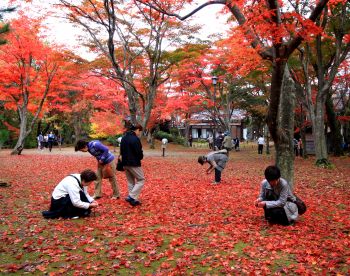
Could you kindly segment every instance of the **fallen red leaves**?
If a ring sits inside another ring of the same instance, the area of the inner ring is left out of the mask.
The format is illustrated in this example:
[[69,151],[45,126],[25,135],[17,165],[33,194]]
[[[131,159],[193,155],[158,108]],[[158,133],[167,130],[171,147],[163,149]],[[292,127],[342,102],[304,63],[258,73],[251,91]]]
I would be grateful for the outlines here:
[[[272,157],[258,156],[255,152],[243,151],[231,154],[229,163],[223,174],[223,185],[210,186],[213,176],[204,175],[205,168],[196,163],[196,157],[201,150],[192,150],[185,153],[177,152],[176,156],[163,158],[148,153],[143,163],[147,182],[141,196],[142,205],[134,208],[122,200],[110,200],[111,188],[107,180],[103,182],[104,197],[99,200],[100,205],[91,218],[74,220],[43,220],[40,212],[48,208],[52,189],[65,175],[88,168],[95,168],[95,160],[87,155],[75,154],[65,155],[25,154],[21,157],[0,153],[0,176],[11,183],[11,187],[0,188],[0,252],[1,256],[0,273],[13,272],[33,272],[54,275],[64,274],[68,271],[86,274],[154,274],[165,275],[188,274],[273,274],[349,274],[350,262],[350,183],[349,176],[350,162],[349,158],[334,159],[335,168],[331,170],[316,168],[311,157],[307,160],[296,159],[296,192],[308,203],[308,210],[293,227],[267,226],[260,211],[252,204],[258,193],[262,172],[266,165],[272,163]],[[118,180],[123,196],[127,195],[126,180],[123,173],[118,172]]]

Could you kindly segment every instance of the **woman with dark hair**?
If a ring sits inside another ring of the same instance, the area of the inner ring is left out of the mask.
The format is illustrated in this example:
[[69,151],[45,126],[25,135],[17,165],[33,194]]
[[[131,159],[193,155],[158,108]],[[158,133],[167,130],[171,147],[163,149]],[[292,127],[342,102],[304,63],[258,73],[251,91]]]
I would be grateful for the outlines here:
[[[95,183],[95,193],[93,197],[94,199],[98,199],[102,197],[101,187],[102,179],[103,177],[108,179],[112,187],[113,192],[112,199],[119,199],[120,195],[119,188],[117,184],[116,173],[116,168],[115,157],[109,149],[108,147],[103,144],[98,140],[94,140],[89,142],[84,140],[78,140],[75,146],[75,151],[89,152],[93,156],[95,157],[98,163],[97,170],[97,180]],[[111,169],[107,176],[103,175],[103,173],[107,169]]]
[[143,153],[141,141],[138,137],[138,131],[142,131],[142,125],[135,125],[127,121],[125,124],[127,130],[121,141],[120,148],[120,154],[119,158],[121,159],[124,170],[125,171],[128,185],[128,190],[129,196],[124,199],[133,206],[140,205],[139,197],[142,189],[144,185],[145,179],[143,171],[141,167],[141,161],[143,158]]
[[91,183],[97,179],[96,173],[91,170],[87,169],[80,174],[72,174],[65,177],[55,188],[52,194],[51,205],[49,211],[42,211],[44,218],[49,218],[53,219],[61,217],[65,218],[84,217],[89,216],[91,212],[91,209],[97,207],[98,203],[87,193],[87,188]]

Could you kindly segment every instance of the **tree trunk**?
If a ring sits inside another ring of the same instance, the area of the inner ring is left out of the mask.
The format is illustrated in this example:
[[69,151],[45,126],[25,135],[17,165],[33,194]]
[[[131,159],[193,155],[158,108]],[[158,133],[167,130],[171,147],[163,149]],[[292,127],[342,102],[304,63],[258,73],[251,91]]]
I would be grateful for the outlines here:
[[[190,133],[191,129],[189,124],[188,123],[186,119],[185,126],[185,142],[187,147],[189,146],[189,142],[188,140]],[[215,142],[215,139],[214,140]]]
[[82,114],[78,113],[73,113],[73,120],[74,134],[74,141],[72,141],[74,144],[79,140],[82,138]]
[[267,127],[264,127],[264,135],[266,143],[266,154],[269,155],[270,153],[270,137],[269,132]]
[[127,95],[128,101],[128,103],[131,120],[134,124],[137,123],[137,110],[139,110],[137,93],[135,91],[130,85],[126,84],[123,85],[123,86]]
[[334,107],[331,95],[329,92],[327,97],[326,104],[326,111],[328,122],[331,132],[331,148],[332,146],[334,156],[339,156],[343,155],[342,143],[343,141],[341,133],[341,126],[339,122],[338,120],[337,122],[336,114],[334,110]]
[[287,180],[292,190],[294,186],[294,157],[295,159],[294,150],[293,140],[294,132],[294,115],[293,117],[295,106],[295,86],[293,81],[289,73],[289,70],[286,65],[282,86],[281,97],[280,103],[278,120],[279,136],[278,142],[275,146],[276,150],[276,165],[280,168],[282,177]]
[[317,97],[316,99],[316,103],[315,107],[313,111],[312,112],[316,113],[312,117],[313,130],[314,142],[315,146],[316,164],[321,166],[325,165],[329,165],[327,147],[325,132],[324,113],[325,115],[324,109],[324,102],[321,97]]
[[280,61],[274,61],[272,68],[272,72],[271,85],[269,101],[270,101],[267,117],[266,121],[268,125],[271,136],[274,142],[275,146],[279,144],[278,123],[278,116],[281,94],[282,86],[282,82],[284,74],[284,69],[286,65],[285,61],[278,60]]
[[19,137],[15,146],[11,153],[11,155],[20,155],[24,148],[25,138],[29,135],[30,131],[27,131],[27,112],[26,108],[19,108],[18,110],[20,118],[20,128]]
[[149,89],[147,96],[146,104],[144,114],[142,125],[145,130],[151,116],[151,113],[153,108],[155,96],[156,96],[157,88],[156,86],[150,86]]
[[155,149],[155,134],[158,130],[157,128],[155,129],[149,130],[147,134],[147,141],[150,146],[150,149]]

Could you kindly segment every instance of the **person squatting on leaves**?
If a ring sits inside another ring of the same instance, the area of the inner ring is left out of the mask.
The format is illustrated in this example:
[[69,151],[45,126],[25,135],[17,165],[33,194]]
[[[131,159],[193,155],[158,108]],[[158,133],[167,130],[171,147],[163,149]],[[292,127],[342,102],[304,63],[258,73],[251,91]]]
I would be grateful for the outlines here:
[[45,218],[50,219],[63,218],[86,217],[90,215],[91,209],[97,207],[98,203],[88,194],[87,190],[87,186],[97,179],[96,173],[91,170],[87,169],[79,174],[72,174],[65,177],[55,188],[52,194],[50,207],[49,211],[43,211],[42,214]]
[[296,204],[291,201],[295,201],[295,197],[291,191],[288,183],[285,179],[281,178],[281,174],[279,168],[275,166],[268,166],[265,170],[265,180],[262,181],[261,186],[260,194],[255,202],[255,206],[259,208],[263,208],[266,220],[273,224],[279,224],[287,226],[291,224],[298,219],[298,209]]
[[215,180],[212,184],[220,184],[222,171],[225,167],[228,160],[227,152],[226,148],[222,150],[216,151],[211,152],[204,156],[200,156],[198,157],[198,161],[202,166],[204,163],[208,163],[210,165],[208,169],[206,170],[207,174],[210,174],[214,169],[215,171]]
[[124,198],[128,202],[133,206],[140,205],[139,197],[142,189],[144,185],[145,179],[143,171],[141,167],[141,161],[143,158],[143,153],[141,141],[138,137],[136,132],[142,131],[142,126],[133,124],[129,121],[125,121],[125,126],[127,130],[121,141],[120,148],[120,158],[126,175],[128,187],[128,197]]
[[99,141],[95,140],[88,142],[84,140],[79,140],[75,146],[75,151],[89,152],[93,156],[96,158],[98,164],[97,171],[97,180],[95,183],[95,192],[93,198],[97,199],[102,197],[101,188],[102,178],[108,178],[109,181],[112,187],[113,191],[112,199],[119,199],[120,195],[119,188],[117,184],[116,175],[116,171],[115,156],[110,152],[108,147],[104,145]]

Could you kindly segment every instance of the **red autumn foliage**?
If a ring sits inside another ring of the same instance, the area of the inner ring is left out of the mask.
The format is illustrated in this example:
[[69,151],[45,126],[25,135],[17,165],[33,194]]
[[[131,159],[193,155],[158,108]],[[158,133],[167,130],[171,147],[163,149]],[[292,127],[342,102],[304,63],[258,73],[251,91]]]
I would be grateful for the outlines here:
[[[107,180],[103,182],[104,197],[99,200],[100,205],[91,218],[74,220],[43,220],[40,212],[48,208],[53,187],[67,174],[89,168],[96,169],[95,159],[85,153],[74,153],[72,148],[52,153],[28,151],[22,156],[10,156],[7,151],[0,152],[0,174],[2,179],[12,184],[6,188],[0,187],[0,252],[2,257],[0,273],[32,273],[58,275],[67,273],[80,274],[131,274],[150,275],[221,274],[234,275],[255,274],[348,275],[350,266],[350,222],[349,218],[350,182],[348,175],[350,164],[349,157],[331,159],[335,169],[322,169],[314,166],[314,158],[296,160],[296,193],[304,199],[308,206],[308,210],[295,225],[287,227],[268,225],[263,218],[262,210],[254,207],[253,202],[258,193],[263,169],[274,161],[270,156],[257,156],[255,145],[243,146],[242,152],[231,152],[228,167],[223,171],[223,185],[212,186],[213,175],[205,175],[205,168],[196,163],[197,156],[204,153],[205,149],[182,149],[169,145],[166,158],[161,157],[160,149],[146,150],[143,165],[147,182],[141,195],[142,206],[132,207],[123,200],[110,200],[111,188]],[[117,177],[122,196],[127,196],[126,179],[124,173],[118,172]],[[93,187],[89,187],[92,194]]]

